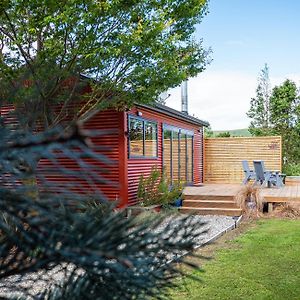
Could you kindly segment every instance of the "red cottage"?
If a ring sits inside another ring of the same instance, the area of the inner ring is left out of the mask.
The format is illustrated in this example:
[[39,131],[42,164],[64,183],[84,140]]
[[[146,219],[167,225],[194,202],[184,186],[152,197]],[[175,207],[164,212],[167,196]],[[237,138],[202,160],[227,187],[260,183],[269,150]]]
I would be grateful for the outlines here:
[[96,146],[106,146],[100,151],[112,160],[113,163],[107,166],[109,172],[103,175],[106,179],[120,183],[116,186],[108,185],[99,186],[104,194],[111,200],[120,200],[120,206],[126,206],[135,203],[140,175],[149,175],[154,165],[161,170],[164,168],[168,177],[175,181],[182,180],[190,184],[196,185],[203,182],[203,127],[209,124],[185,113],[180,112],[163,105],[157,104],[153,107],[143,105],[139,105],[127,112],[117,112],[113,110],[105,111],[101,111],[95,114],[88,120],[84,124],[85,129],[96,130],[105,130],[109,129],[110,133],[91,139]]
[[[123,112],[112,110],[100,111],[94,114],[84,122],[84,129],[99,131],[103,133],[92,138],[95,152],[103,154],[111,161],[105,165],[91,160],[89,163],[103,170],[99,175],[114,184],[102,184],[98,183],[96,189],[100,190],[109,200],[119,200],[122,207],[136,203],[139,180],[141,175],[148,176],[155,165],[160,171],[164,168],[167,175],[172,181],[182,180],[188,184],[196,185],[203,182],[203,126],[209,126],[207,122],[201,120],[163,105],[157,104],[155,106],[137,105],[129,111]],[[84,182],[78,182],[71,178],[58,173],[55,167],[52,173],[43,174],[53,183],[73,182],[75,189],[80,193],[89,193],[90,187]],[[1,115],[7,118],[7,123],[15,123],[16,119],[9,116],[9,112],[14,109],[12,105],[1,107]],[[61,158],[60,163],[65,167],[80,171],[80,168],[67,158]],[[47,160],[40,160],[38,169],[42,172],[52,166]]]

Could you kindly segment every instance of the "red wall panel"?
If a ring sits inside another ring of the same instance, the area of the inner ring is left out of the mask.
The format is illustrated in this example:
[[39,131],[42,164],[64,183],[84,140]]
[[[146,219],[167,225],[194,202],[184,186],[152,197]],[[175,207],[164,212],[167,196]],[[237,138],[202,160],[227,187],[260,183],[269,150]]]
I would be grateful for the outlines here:
[[102,193],[107,199],[120,201],[119,205],[124,205],[124,189],[127,189],[120,175],[124,167],[120,168],[120,155],[123,151],[120,148],[120,138],[124,138],[124,129],[120,124],[124,119],[124,113],[111,110],[97,112],[89,119],[85,122],[83,128],[90,131],[92,135],[91,139],[92,149],[95,153],[103,155],[108,161],[102,161],[85,157],[84,161],[94,173],[99,181],[94,184],[90,184],[87,180],[81,179],[80,175],[84,175],[84,170],[74,161],[67,157],[63,157],[59,159],[60,165],[70,170],[78,171],[78,177],[67,176],[60,173],[59,169],[53,165],[49,160],[41,160],[39,163],[39,174],[43,174],[47,179],[58,186],[63,184],[72,183],[72,191],[80,193],[89,194],[96,190]]
[[93,150],[97,153],[104,155],[111,161],[104,165],[98,162],[97,166],[103,169],[101,176],[113,184],[98,184],[97,187],[111,200],[121,200],[120,205],[124,205],[124,188],[126,191],[126,183],[124,186],[124,176],[121,175],[125,166],[123,166],[124,160],[124,153],[122,141],[124,138],[124,129],[122,125],[124,118],[124,113],[111,110],[99,112],[85,122],[84,127],[85,129],[94,130],[99,130],[100,134],[92,138]]

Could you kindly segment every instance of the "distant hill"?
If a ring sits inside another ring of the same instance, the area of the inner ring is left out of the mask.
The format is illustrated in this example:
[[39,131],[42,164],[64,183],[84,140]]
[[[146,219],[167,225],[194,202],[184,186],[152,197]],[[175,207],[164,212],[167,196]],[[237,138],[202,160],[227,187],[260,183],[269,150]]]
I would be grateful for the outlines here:
[[243,129],[228,130],[220,131],[213,131],[213,135],[216,136],[221,133],[228,132],[229,132],[232,137],[247,137],[251,136],[251,135],[247,128]]

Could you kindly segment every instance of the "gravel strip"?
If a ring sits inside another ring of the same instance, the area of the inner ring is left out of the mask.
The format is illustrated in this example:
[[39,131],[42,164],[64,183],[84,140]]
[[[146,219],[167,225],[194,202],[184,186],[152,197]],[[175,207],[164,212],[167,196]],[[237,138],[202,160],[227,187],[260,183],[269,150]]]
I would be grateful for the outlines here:
[[[191,217],[193,223],[207,223],[204,225],[199,227],[199,231],[208,231],[200,235],[196,245],[199,246],[207,242],[214,237],[220,234],[225,230],[232,226],[235,226],[236,222],[236,218],[232,217],[225,216],[209,215],[192,215]],[[175,218],[171,216],[162,223],[158,229],[158,231],[163,231],[166,226],[171,222],[179,222],[181,218],[186,217],[185,215],[181,214]]]
[[[223,233],[236,227],[237,218],[233,217],[212,215],[191,215],[191,221],[193,225],[199,223],[199,227],[195,230],[199,233],[194,249],[196,249],[202,246],[206,243],[211,242],[215,240],[220,237]],[[183,213],[176,216],[173,215],[169,217],[158,227],[157,232],[163,232],[165,228],[169,225],[173,226],[181,219],[187,217]],[[176,260],[181,257],[187,255],[188,253],[187,251],[183,251],[176,254],[171,254],[168,258],[169,263]],[[177,238],[180,239],[180,231]]]
[[200,245],[207,242],[211,239],[219,234],[220,234],[229,227],[234,226],[235,226],[236,219],[232,217],[223,216],[207,215],[205,216],[195,216],[193,217],[199,219],[199,221],[206,222],[205,228],[208,229],[208,232],[202,236],[201,240],[199,242]]
[[[57,282],[61,281],[66,275],[72,272],[71,265],[66,269],[61,270],[62,266],[58,266],[50,271],[41,271],[37,273],[25,275],[24,277],[20,276],[12,276],[6,279],[4,285],[0,282],[0,296],[7,296],[13,292],[12,289],[4,287],[6,285],[17,288],[17,286],[25,288],[30,286],[31,293],[35,295],[42,291],[45,287],[45,281],[50,277]],[[224,216],[208,215],[203,216],[201,215],[194,215],[190,217],[192,218],[192,223],[205,223],[205,225],[199,226],[199,232],[208,231],[201,234],[196,242],[196,248],[197,248],[214,238],[218,238],[223,232],[229,228],[234,228],[236,224],[236,218]],[[187,216],[180,214],[175,216],[173,215],[167,218],[157,229],[158,232],[163,232],[165,227],[171,223],[172,224],[179,222],[183,218]],[[175,256],[171,256],[167,259],[171,262],[176,258],[183,255],[188,254],[183,252]],[[32,282],[35,284],[32,287]],[[178,237],[180,239],[180,232]]]

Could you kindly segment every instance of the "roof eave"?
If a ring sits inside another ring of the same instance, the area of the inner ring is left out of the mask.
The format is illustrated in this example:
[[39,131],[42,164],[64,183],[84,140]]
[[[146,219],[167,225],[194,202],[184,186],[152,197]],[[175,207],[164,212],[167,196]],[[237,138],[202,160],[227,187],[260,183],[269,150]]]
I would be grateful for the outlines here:
[[165,114],[169,116],[174,117],[183,121],[185,121],[191,123],[195,125],[208,127],[210,122],[204,121],[189,115],[176,110],[161,104],[154,104],[154,106],[152,106],[144,104],[136,104],[136,106],[137,106],[153,110],[154,111]]

